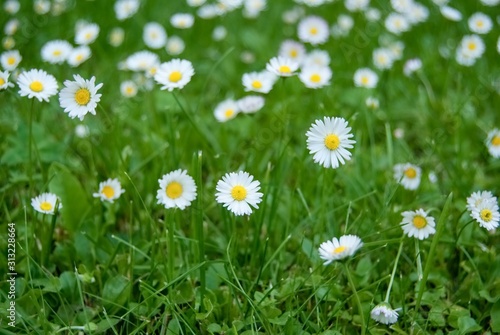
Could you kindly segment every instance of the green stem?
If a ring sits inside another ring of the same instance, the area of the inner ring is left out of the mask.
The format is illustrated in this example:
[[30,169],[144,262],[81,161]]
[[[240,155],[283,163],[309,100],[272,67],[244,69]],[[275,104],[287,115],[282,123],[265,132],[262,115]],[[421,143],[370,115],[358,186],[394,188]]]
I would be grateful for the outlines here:
[[421,257],[419,245],[419,240],[417,239],[415,239],[415,249],[416,255],[417,269],[418,281],[422,280],[423,275]]
[[200,308],[203,312],[203,303],[206,285],[204,260],[205,260],[204,232],[203,223],[203,213],[202,209],[203,201],[202,194],[203,196],[202,171],[202,151],[199,151],[195,156],[195,160],[194,164],[195,168],[195,181],[197,185],[197,195],[195,213],[194,217],[195,235],[198,241],[198,261],[200,264]]
[[33,180],[32,155],[33,131],[32,132],[33,125],[34,103],[34,99],[32,99],[32,101],[29,115],[28,134],[29,139],[28,150],[28,166],[29,188],[29,197],[32,198],[33,196],[33,187],[34,189]]
[[174,213],[170,213],[166,210],[165,215],[168,222],[168,267],[167,265],[168,273],[168,277],[170,282],[174,281],[174,265],[175,259],[174,255],[175,251],[174,230],[175,224]]
[[47,240],[46,239],[46,244],[43,251],[44,255],[42,263],[45,266],[47,266],[52,247],[53,241],[53,236],[55,228],[58,211],[59,203],[59,201],[56,201],[56,208],[53,216],[52,217],[50,228],[48,232],[48,236],[46,236]]
[[352,290],[358,306],[359,314],[360,315],[362,328],[361,333],[363,335],[365,334],[366,324],[363,312],[361,301],[358,294],[354,284],[354,282],[351,275],[347,265],[346,263],[342,262],[343,265],[345,269],[346,275]]
[[392,272],[390,281],[388,287],[386,295],[384,302],[389,303],[390,294],[394,280],[397,267],[400,256],[402,251],[403,243],[403,239],[401,239],[400,245],[398,251],[394,265]]

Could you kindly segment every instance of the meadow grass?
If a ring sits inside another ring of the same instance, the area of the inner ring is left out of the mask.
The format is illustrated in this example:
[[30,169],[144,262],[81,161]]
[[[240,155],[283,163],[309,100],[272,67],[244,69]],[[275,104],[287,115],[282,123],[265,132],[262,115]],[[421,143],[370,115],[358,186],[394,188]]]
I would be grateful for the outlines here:
[[[283,23],[282,14],[298,5],[291,1],[271,1],[256,19],[244,18],[240,8],[209,20],[196,17],[192,29],[173,29],[168,18],[177,12],[197,13],[183,1],[144,1],[132,19],[116,20],[112,1],[67,1],[67,9],[58,15],[35,13],[31,4],[21,3],[21,9],[14,15],[1,14],[0,26],[17,17],[20,25],[13,37],[23,60],[10,77],[12,83],[21,70],[42,69],[56,77],[60,88],[76,74],[103,84],[96,115],[87,114],[83,121],[69,118],[54,96],[48,103],[19,96],[17,85],[1,91],[0,157],[1,249],[6,261],[9,223],[15,223],[15,299],[9,298],[9,266],[0,261],[0,331],[4,334],[389,334],[487,334],[500,332],[500,259],[497,255],[498,233],[481,228],[466,210],[467,196],[482,189],[500,195],[498,172],[500,161],[491,156],[485,143],[488,132],[499,125],[500,75],[497,47],[499,6],[488,7],[477,1],[452,3],[465,17],[460,23],[446,20],[432,1],[421,1],[429,10],[429,18],[399,36],[387,32],[383,19],[392,9],[389,2],[372,1],[371,6],[380,9],[382,20],[369,22],[362,12],[348,12],[342,1],[332,1],[315,8],[302,5],[303,16],[320,15],[332,26],[340,13],[351,15],[355,24],[346,36],[332,37],[317,47],[330,53],[333,76],[331,84],[319,89],[307,89],[296,76],[279,78],[265,98],[265,106],[255,114],[242,113],[222,124],[213,117],[215,105],[228,98],[238,99],[248,94],[241,84],[242,74],[263,70],[285,39],[297,39],[297,23]],[[179,35],[187,46],[179,56],[171,56],[162,48],[156,51],[162,63],[177,57],[191,61],[196,72],[185,88],[165,92],[154,81],[151,90],[140,84],[137,96],[128,99],[120,93],[120,82],[136,78],[131,71],[119,70],[119,63],[135,52],[148,49],[141,38],[145,23],[159,21],[170,35]],[[315,163],[305,144],[310,124],[327,116],[347,119],[355,142],[351,159],[335,170]],[[100,34],[91,46],[92,57],[76,68],[43,62],[39,51],[48,40],[63,39],[73,43],[75,23],[82,19],[99,24]],[[226,172],[247,171],[260,183],[263,199],[251,215],[237,216],[215,201],[216,185]],[[157,202],[158,181],[166,172],[185,169],[197,185],[197,197],[186,209],[166,208]],[[493,17],[494,31],[481,36],[487,49],[472,67],[461,66],[455,59],[455,50],[464,35],[470,34],[466,18],[478,11]],[[376,70],[380,80],[374,89],[353,86],[353,74],[358,68],[373,67],[372,53],[381,43],[404,42],[403,58],[386,71]],[[322,242],[348,234],[359,236],[364,245],[352,256],[325,266],[317,251]],[[402,212],[424,208],[436,221],[435,233],[422,241],[402,234]],[[422,168],[422,178],[417,190],[406,190],[393,175],[394,165],[409,162]],[[53,215],[40,214],[31,205],[31,198],[48,191],[57,195],[63,207]],[[93,197],[101,181],[116,177],[125,191],[113,204]],[[370,310],[385,300],[400,314],[397,322],[389,326],[371,319]],[[106,39],[113,26],[125,29],[124,43],[113,48]],[[410,76],[402,75],[405,59],[420,57],[423,67]],[[228,36],[217,42],[211,36],[216,26],[225,26]],[[369,109],[364,102],[369,97],[377,98],[381,107]],[[9,325],[9,306],[15,301],[15,327]],[[88,126],[88,136],[76,136],[76,125]],[[308,52],[316,47],[305,44]]]

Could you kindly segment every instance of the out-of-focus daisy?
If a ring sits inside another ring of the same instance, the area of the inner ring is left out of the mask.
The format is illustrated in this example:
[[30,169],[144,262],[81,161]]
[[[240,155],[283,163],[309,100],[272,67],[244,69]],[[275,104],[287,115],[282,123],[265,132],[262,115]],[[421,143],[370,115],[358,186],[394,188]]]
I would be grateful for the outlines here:
[[10,36],[14,35],[17,31],[19,27],[20,23],[19,20],[14,18],[15,19],[8,20],[4,27],[4,33],[9,36]]
[[8,81],[10,74],[8,71],[0,71],[0,90],[4,90],[8,88],[9,87],[13,87],[14,85],[14,84]]
[[36,14],[42,15],[47,14],[50,10],[51,3],[47,0],[35,0],[33,3],[33,8]]
[[160,67],[154,77],[155,81],[162,85],[161,89],[164,90],[172,91],[177,88],[182,89],[186,84],[190,82],[191,78],[194,74],[194,70],[190,61],[186,60],[176,59],[171,60],[171,61],[161,64]]
[[187,29],[192,27],[194,23],[194,16],[190,14],[186,13],[178,13],[174,15],[170,18],[170,22],[173,27],[180,29]]
[[374,8],[367,8],[364,12],[367,21],[373,22],[377,22],[379,21],[381,17],[381,13],[378,9]]
[[421,167],[417,166],[410,163],[404,163],[402,164],[396,164],[393,169],[394,175],[395,180],[399,182],[404,188],[409,190],[413,190],[417,189],[420,183],[421,177]]
[[62,208],[62,205],[58,198],[56,194],[50,193],[43,193],[36,197],[31,199],[31,204],[34,209],[39,212],[45,214],[53,215],[55,213],[56,209],[59,210]]
[[467,35],[462,38],[460,43],[458,52],[462,53],[466,56],[471,58],[476,59],[482,56],[485,50],[485,46],[483,40],[477,35]]
[[114,27],[110,32],[108,36],[108,41],[111,46],[116,47],[120,46],[123,42],[125,33],[123,29],[119,27]]
[[247,18],[255,18],[266,8],[267,4],[267,0],[245,0],[244,3],[243,11],[243,15]]
[[32,98],[37,98],[40,102],[43,100],[47,102],[49,101],[49,98],[57,93],[58,85],[56,79],[51,75],[43,70],[33,69],[28,71],[22,72],[18,77],[17,82],[20,89],[18,93],[22,96],[26,96],[31,99]]
[[220,25],[218,26],[216,26],[212,32],[212,39],[215,41],[221,41],[226,38],[227,34],[227,30],[224,26]]
[[390,49],[382,48],[378,48],[373,51],[373,60],[375,67],[381,70],[383,70],[390,69],[392,66],[394,61],[393,54]]
[[94,42],[97,38],[99,34],[100,29],[98,25],[94,23],[88,23],[78,29],[76,33],[75,39],[75,43],[79,45],[88,45]]
[[298,36],[301,41],[307,43],[314,45],[323,44],[328,40],[329,34],[329,30],[328,23],[322,18],[318,16],[309,16],[304,18],[299,22],[298,27]]
[[240,110],[236,101],[232,99],[226,99],[218,104],[215,108],[214,111],[214,115],[218,122],[225,122],[236,117]]
[[491,155],[495,158],[499,158],[500,156],[500,130],[496,128],[495,128],[488,133],[486,141],[486,145],[490,154]]
[[362,246],[363,244],[361,240],[358,236],[354,235],[343,235],[338,239],[335,237],[331,240],[322,243],[319,248],[319,254],[320,258],[324,260],[324,265],[328,265],[334,261],[340,260],[354,255]]
[[421,4],[416,2],[412,2],[408,11],[404,13],[410,24],[415,24],[427,21],[428,17],[429,17],[429,10],[428,8]]
[[71,44],[64,40],[53,40],[45,43],[41,50],[42,60],[54,64],[60,64],[66,61],[69,55],[73,48]]
[[184,50],[185,48],[185,44],[183,40],[178,36],[170,36],[167,41],[166,43],[166,47],[165,48],[168,54],[174,56],[181,54]]
[[446,6],[442,6],[441,8],[440,6],[440,11],[443,16],[444,17],[449,20],[454,21],[459,21],[462,19],[462,15],[461,12],[456,9],[452,7]]
[[263,194],[259,192],[260,188],[260,181],[254,180],[253,176],[246,172],[241,171],[239,172],[230,172],[223,176],[221,180],[219,180],[216,186],[216,201],[238,216],[245,215],[249,215],[253,212],[251,207],[258,208],[258,205],[261,201]]
[[325,67],[311,66],[306,66],[308,67],[303,67],[301,71],[298,76],[301,82],[308,88],[317,89],[326,86],[330,84],[330,80],[332,76],[332,72],[330,68],[326,66]]
[[352,149],[356,141],[351,139],[353,135],[347,121],[339,117],[324,117],[323,120],[316,120],[311,126],[306,134],[307,138],[307,147],[313,156],[313,160],[326,168],[338,168],[342,164],[351,159],[351,152],[346,149]]
[[471,213],[471,217],[477,221],[480,226],[488,230],[492,230],[497,228],[499,224],[500,218],[499,208],[495,196],[494,200],[484,201],[480,202],[477,206],[473,207]]
[[74,75],[74,81],[66,80],[64,83],[65,87],[60,90],[59,97],[60,105],[71,119],[72,118],[78,117],[81,121],[87,113],[96,114],[95,110],[100,99],[101,95],[96,92],[104,85],[101,83],[96,85],[94,76],[89,80],[84,79],[79,75]]
[[407,19],[404,15],[397,13],[390,13],[387,17],[385,21],[385,26],[388,31],[397,35],[398,35],[409,30],[410,29],[410,25]]
[[352,12],[358,11],[362,11],[366,9],[368,7],[370,0],[345,0],[344,4],[345,4],[346,9],[347,9]]
[[486,6],[492,6],[492,7],[497,5],[500,4],[500,0],[480,0],[481,3]]
[[413,58],[415,59],[410,59],[405,62],[403,70],[404,75],[408,77],[409,76],[410,76],[415,72],[421,69],[422,65],[422,61],[418,58]]
[[99,189],[97,193],[93,193],[93,197],[99,198],[103,201],[106,201],[112,203],[121,196],[125,191],[121,186],[120,182],[116,179],[111,179],[111,178],[103,182],[100,182]]
[[405,47],[404,43],[400,41],[397,41],[390,44],[385,48],[383,48],[387,50],[391,53],[393,61],[394,60],[399,60],[402,58],[404,49]]
[[374,110],[379,108],[379,100],[377,98],[369,96],[365,101],[365,105],[370,109],[372,109]]
[[309,66],[315,66],[324,67],[329,66],[330,62],[330,57],[327,51],[316,49],[305,55],[301,65],[304,67]]
[[127,69],[138,72],[140,71],[147,72],[151,67],[155,66],[159,63],[159,59],[158,55],[152,52],[144,50],[144,51],[135,52],[135,53],[127,57],[125,61],[125,65]]
[[267,94],[272,88],[275,82],[277,77],[273,74],[267,71],[263,71],[261,72],[252,72],[244,74],[242,78],[242,83],[246,91],[251,91],[256,92],[263,93]]
[[78,124],[75,128],[75,135],[79,138],[85,138],[89,136],[90,132],[89,127],[83,124]]
[[188,175],[186,170],[179,169],[166,174],[162,178],[158,180],[160,188],[157,192],[157,196],[158,204],[164,205],[166,209],[173,208],[178,208],[183,210],[190,205],[197,195],[197,188],[194,179],[189,175]]
[[2,45],[4,49],[9,50],[13,49],[15,46],[15,41],[13,37],[11,36],[5,36],[2,40]]
[[398,321],[398,316],[399,316],[397,311],[392,309],[390,305],[387,303],[381,303],[374,307],[370,313],[371,318],[375,321],[384,324],[388,325],[393,324]]
[[473,13],[468,20],[468,25],[470,30],[475,33],[480,34],[485,34],[492,30],[493,25],[492,21],[489,16],[488,16],[483,13],[477,12],[479,13]]
[[126,80],[128,81],[123,81],[120,85],[120,93],[125,97],[130,98],[136,96],[138,90],[137,86],[135,82],[130,80]]
[[415,211],[406,211],[402,213],[403,219],[400,224],[405,234],[410,237],[414,237],[421,240],[426,239],[430,235],[435,234],[435,222],[434,218],[430,216],[423,209],[419,209]]
[[376,87],[376,86],[378,82],[378,77],[376,73],[370,69],[368,68],[361,68],[356,71],[354,75],[354,82],[355,86],[359,87],[372,88]]
[[304,8],[303,8],[299,6],[295,6],[290,9],[283,12],[282,17],[283,21],[287,24],[291,24],[290,25],[294,24],[303,16],[305,12]]
[[15,70],[20,62],[21,62],[22,58],[18,50],[9,50],[11,51],[6,51],[1,54],[0,58],[0,62],[4,70],[10,71],[11,72]]
[[282,57],[289,58],[296,61],[300,63],[305,55],[306,54],[306,50],[303,44],[299,42],[289,39],[282,41],[278,54],[278,55]]
[[288,77],[294,75],[299,67],[299,63],[289,58],[279,56],[277,57],[273,57],[266,65],[266,69],[270,72],[282,77]]
[[432,0],[433,3],[440,7],[444,6],[449,3],[450,0]]
[[393,9],[397,12],[401,13],[405,13],[409,11],[410,7],[413,2],[413,0],[391,0],[390,2]]
[[223,13],[216,4],[206,4],[198,8],[197,13],[198,16],[203,19],[210,19],[223,14]]
[[198,7],[202,5],[207,1],[205,0],[187,0],[187,4],[191,7]]
[[116,16],[118,20],[122,21],[134,15],[138,10],[140,5],[140,1],[138,0],[117,0],[115,3],[114,8]]
[[263,108],[263,107],[265,103],[265,99],[261,96],[253,95],[249,95],[245,97],[238,100],[237,103],[238,109],[243,113],[249,114],[250,113],[255,113]]
[[353,27],[354,25],[354,20],[351,16],[343,14],[342,14],[338,16],[337,20],[337,24],[343,33],[343,34],[347,35]]
[[67,58],[67,61],[70,66],[75,67],[79,66],[81,64],[87,60],[91,57],[91,50],[87,45],[83,45],[78,47],[77,47],[72,50]]
[[467,202],[466,207],[472,213],[473,209],[477,207],[483,203],[489,202],[493,202],[495,203],[497,202],[497,198],[489,191],[476,191],[478,192],[474,192],[467,198]]
[[165,46],[167,42],[167,34],[163,26],[156,22],[150,22],[145,24],[143,32],[143,40],[146,45],[147,46],[152,49],[157,49],[161,48]]
[[20,8],[20,4],[19,1],[15,0],[6,0],[3,7],[4,9],[7,13],[12,15],[17,13],[18,12]]

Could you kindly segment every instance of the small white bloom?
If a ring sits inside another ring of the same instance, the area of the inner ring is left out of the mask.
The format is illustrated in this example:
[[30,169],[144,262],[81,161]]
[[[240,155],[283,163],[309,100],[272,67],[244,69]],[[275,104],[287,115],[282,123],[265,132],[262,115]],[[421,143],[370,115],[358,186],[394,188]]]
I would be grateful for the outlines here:
[[8,88],[9,87],[13,87],[14,85],[13,83],[9,82],[9,78],[10,74],[8,71],[0,71],[0,90],[4,90]]
[[99,26],[97,24],[93,23],[86,23],[86,24],[79,28],[77,30],[75,38],[75,43],[79,45],[88,45],[94,42],[97,38],[99,34],[100,30]]
[[220,25],[215,27],[212,33],[212,37],[214,41],[220,41],[226,38],[227,34],[227,29],[223,26]]
[[60,64],[66,61],[69,55],[73,48],[71,44],[64,40],[53,40],[45,43],[41,50],[42,60],[54,64]]
[[483,54],[485,50],[485,45],[482,39],[477,35],[467,35],[462,38],[460,43],[459,48],[457,52],[462,54],[466,57],[473,58],[473,59],[480,58]]
[[43,193],[36,197],[31,199],[31,204],[34,209],[39,212],[45,214],[53,215],[56,210],[56,204],[59,211],[62,207],[62,204],[56,195],[51,193]]
[[117,199],[126,191],[120,187],[121,185],[118,179],[111,179],[111,178],[103,182],[100,182],[99,186],[99,190],[97,193],[93,193],[93,197],[99,198],[103,201],[106,201],[112,203]]
[[488,133],[486,141],[486,145],[491,156],[495,158],[499,158],[500,156],[500,130],[496,128],[495,128]]
[[9,36],[11,36],[15,34],[19,27],[20,23],[18,19],[14,18],[15,19],[10,19],[5,25],[4,29],[4,33]]
[[123,42],[125,33],[123,29],[119,27],[114,27],[110,32],[108,36],[108,41],[111,46],[116,47],[120,46]]
[[401,14],[397,13],[390,13],[387,17],[385,21],[385,26],[388,31],[397,35],[398,35],[409,30],[410,28],[410,24],[405,16]]
[[152,52],[144,50],[146,51],[142,51],[136,52],[128,57],[125,61],[125,68],[132,71],[141,72],[147,72],[151,68],[159,64],[159,59],[158,55]]
[[454,21],[459,21],[462,19],[462,15],[461,12],[454,8],[447,6],[442,6],[441,8],[440,6],[440,11],[443,16],[444,17],[449,20]]
[[134,81],[128,80],[127,81],[123,81],[120,85],[120,92],[124,97],[129,98],[136,96],[137,94],[138,89],[136,84]]
[[328,265],[334,261],[343,259],[351,256],[355,254],[357,250],[361,248],[363,244],[361,240],[358,236],[354,235],[344,235],[338,239],[335,237],[330,241],[323,242],[320,246],[319,250],[319,254],[320,258],[324,260],[324,265]]
[[466,208],[471,212],[476,208],[483,203],[489,202],[493,202],[495,203],[497,202],[497,198],[489,191],[476,191],[478,192],[473,192],[467,199],[467,201]]
[[228,99],[221,102],[215,107],[214,111],[214,115],[218,122],[225,122],[232,119],[236,117],[240,110],[238,105],[236,101],[232,99]]
[[138,10],[140,5],[140,1],[138,0],[117,0],[115,3],[114,8],[116,16],[118,20],[122,21],[133,16]]
[[413,190],[417,189],[420,183],[421,177],[421,168],[415,165],[408,163],[402,164],[396,164],[394,167],[394,176],[395,180],[399,182],[404,188],[409,190]]
[[378,77],[376,73],[370,69],[368,68],[361,68],[356,71],[354,75],[354,82],[355,86],[359,87],[372,88],[376,87],[376,86],[378,82]]
[[313,45],[323,44],[328,40],[329,34],[329,30],[328,23],[322,18],[318,16],[308,16],[300,21],[298,25],[298,35],[299,39],[303,42],[310,43]]
[[423,240],[435,233],[435,222],[434,218],[430,216],[422,209],[419,209],[415,211],[406,211],[402,213],[403,219],[400,224],[405,234],[409,237],[414,237],[420,240]]
[[352,12],[358,11],[362,11],[366,9],[368,7],[370,0],[345,0],[344,4],[345,4],[346,9],[347,9]]
[[174,59],[170,61],[161,64],[157,72],[154,76],[155,81],[161,85],[164,85],[160,88],[163,90],[173,91],[175,89],[182,89],[191,79],[195,72],[190,61],[181,59]]
[[36,14],[42,15],[47,14],[50,10],[51,3],[47,0],[35,0],[33,3],[33,8]]
[[396,310],[393,310],[389,304],[387,303],[380,303],[372,309],[370,315],[373,320],[380,323],[388,325],[397,322],[399,316]]
[[89,80],[84,79],[79,75],[74,75],[74,81],[66,80],[64,83],[65,87],[59,92],[59,99],[60,105],[71,119],[72,118],[78,117],[81,121],[88,112],[96,116],[96,110],[97,104],[100,100],[101,95],[96,92],[104,85],[101,83],[96,86],[94,76]]
[[74,48],[70,53],[67,59],[68,64],[73,67],[77,67],[78,66],[87,60],[91,57],[91,49],[86,45],[82,45],[82,46]]
[[253,95],[249,95],[245,97],[238,100],[237,103],[239,110],[243,113],[249,114],[250,113],[255,113],[262,109],[263,108],[265,103],[265,99],[261,96]]
[[279,49],[278,56],[289,58],[300,63],[304,57],[306,53],[306,50],[303,44],[299,42],[289,39],[287,39],[282,42]]
[[373,51],[373,60],[375,67],[379,69],[380,70],[384,70],[389,69],[393,66],[394,59],[392,51],[386,48],[378,48]]
[[143,31],[143,40],[146,45],[147,46],[152,49],[157,49],[161,48],[165,46],[167,42],[167,34],[163,26],[156,22],[150,22],[145,25]]
[[377,98],[369,96],[365,101],[365,105],[370,109],[372,109],[374,110],[379,108],[379,100]]
[[164,175],[161,179],[158,180],[160,188],[157,192],[157,196],[158,204],[164,205],[166,209],[173,208],[178,208],[183,210],[190,205],[197,195],[197,188],[194,179],[188,175],[186,170],[179,169]]
[[260,188],[260,182],[256,180],[247,172],[240,171],[236,173],[232,172],[226,174],[218,182],[216,187],[217,193],[215,194],[216,198],[216,201],[238,216],[245,215],[249,215],[253,212],[251,207],[257,208],[262,199],[263,194],[259,192]]
[[260,72],[252,72],[244,74],[242,78],[242,83],[244,87],[245,91],[251,91],[265,94],[269,93],[273,86],[277,78],[274,74],[267,71]]
[[273,57],[266,65],[266,69],[270,72],[282,77],[288,77],[294,75],[299,67],[299,63],[289,58],[279,56],[277,57]]
[[415,59],[410,59],[405,62],[403,70],[404,75],[408,77],[409,76],[413,74],[415,72],[421,69],[422,65],[422,61],[418,58],[413,58]]
[[165,49],[166,49],[167,53],[172,56],[176,56],[180,54],[184,51],[185,47],[185,44],[183,40],[178,36],[173,35],[168,38]]
[[316,49],[306,54],[302,62],[301,66],[305,67],[308,66],[314,66],[325,67],[329,66],[330,62],[330,57],[327,51],[323,50]]
[[17,82],[20,89],[19,92],[20,96],[26,96],[31,99],[32,98],[37,98],[40,102],[43,100],[47,102],[49,101],[49,98],[57,93],[58,85],[56,79],[51,75],[43,70],[33,69],[28,71],[22,72],[18,77]]
[[170,18],[170,22],[173,27],[180,29],[187,29],[192,27],[194,23],[194,16],[190,14],[186,13],[178,13],[174,15]]
[[78,124],[75,128],[75,135],[79,138],[85,138],[89,136],[90,132],[89,127],[83,124]]
[[20,4],[19,1],[15,0],[6,0],[3,7],[5,11],[9,14],[13,15],[17,13],[18,12],[20,8]]
[[330,80],[332,76],[332,72],[330,68],[326,66],[325,67],[313,66],[306,66],[308,67],[303,67],[301,71],[298,76],[300,81],[308,88],[316,89],[321,88],[330,84]]
[[492,30],[493,25],[492,21],[489,16],[486,15],[482,13],[478,12],[470,16],[468,23],[469,29],[473,32],[479,34],[485,34]]
[[471,213],[471,217],[477,221],[480,226],[488,230],[493,230],[497,228],[499,224],[500,218],[499,208],[497,202],[496,197],[494,197],[494,200],[486,200],[482,201],[476,206],[472,209]]

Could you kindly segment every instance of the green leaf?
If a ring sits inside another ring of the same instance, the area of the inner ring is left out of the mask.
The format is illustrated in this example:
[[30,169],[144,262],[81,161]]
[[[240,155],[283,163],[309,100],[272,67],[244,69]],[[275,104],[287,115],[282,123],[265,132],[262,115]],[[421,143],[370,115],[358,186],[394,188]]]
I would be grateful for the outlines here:
[[124,276],[118,275],[107,280],[104,286],[102,295],[103,303],[103,307],[111,313],[111,311],[115,311],[123,306],[127,300],[128,296],[128,289],[129,282]]
[[473,332],[480,331],[482,328],[474,319],[468,316],[465,316],[458,319],[458,326],[460,333],[461,334],[465,334]]
[[470,317],[470,311],[460,306],[455,305],[455,306],[450,307],[450,314],[448,318],[448,323],[454,328],[459,328],[459,322],[458,324],[459,319],[466,317]]
[[500,301],[497,301],[492,307],[490,313],[491,322],[490,323],[492,331],[496,333],[499,332],[500,332]]
[[208,331],[213,334],[215,333],[219,334],[220,332],[221,334],[222,328],[219,324],[213,323],[209,325],[208,324],[207,331]]

